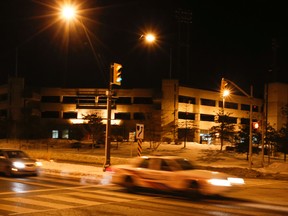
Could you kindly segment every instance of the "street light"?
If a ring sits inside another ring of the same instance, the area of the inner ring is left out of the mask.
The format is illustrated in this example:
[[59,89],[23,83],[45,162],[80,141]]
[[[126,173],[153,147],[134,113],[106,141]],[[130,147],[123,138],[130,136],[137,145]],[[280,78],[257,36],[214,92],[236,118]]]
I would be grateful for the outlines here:
[[61,18],[65,19],[67,21],[74,20],[76,18],[77,14],[77,8],[75,6],[71,5],[63,5],[61,8],[60,13],[61,11]]
[[[227,79],[222,78],[221,83],[221,91],[223,95],[223,101],[224,99],[224,95],[225,89],[224,89],[228,83],[232,84],[235,87],[246,96],[250,99],[250,103],[249,118],[249,169],[253,168],[252,167],[252,132],[252,124],[253,120],[252,116],[253,110],[252,111],[253,100],[252,102],[253,96],[253,88],[251,85],[250,91],[250,95],[247,93],[237,85],[233,82]],[[224,103],[223,106],[224,108]]]
[[150,33],[146,35],[145,38],[146,42],[151,43],[155,42],[156,39],[154,34]]

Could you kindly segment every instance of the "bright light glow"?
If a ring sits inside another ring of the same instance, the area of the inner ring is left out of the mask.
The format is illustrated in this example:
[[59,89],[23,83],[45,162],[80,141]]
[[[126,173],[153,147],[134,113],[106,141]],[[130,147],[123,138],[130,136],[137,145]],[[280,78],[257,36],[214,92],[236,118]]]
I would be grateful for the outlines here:
[[70,119],[70,122],[73,124],[83,124],[88,122],[88,120],[80,119]]
[[66,20],[69,20],[67,21],[75,19],[77,14],[77,10],[74,6],[70,5],[64,5],[61,9],[61,17]]
[[228,180],[231,184],[236,184],[241,185],[245,184],[244,179],[242,178],[229,177]]
[[21,169],[25,167],[25,164],[21,162],[13,162],[13,166],[19,169]]
[[231,184],[228,180],[224,179],[212,179],[208,180],[209,183],[215,186],[223,186],[227,187],[232,185]]
[[42,162],[38,161],[36,161],[35,164],[37,167],[41,167],[43,165]]
[[156,39],[154,35],[150,33],[145,36],[145,40],[149,43],[153,43],[155,40]]
[[227,97],[230,93],[231,92],[227,89],[224,89],[223,93],[223,97]]

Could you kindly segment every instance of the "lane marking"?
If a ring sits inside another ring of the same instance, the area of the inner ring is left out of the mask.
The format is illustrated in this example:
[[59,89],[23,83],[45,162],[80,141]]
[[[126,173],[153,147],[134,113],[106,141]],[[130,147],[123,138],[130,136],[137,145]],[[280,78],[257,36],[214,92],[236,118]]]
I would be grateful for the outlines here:
[[[50,208],[57,209],[67,208],[71,207],[70,205],[60,204],[42,201],[26,198],[18,197],[14,197],[16,198],[5,198],[1,200],[4,200],[9,201],[17,203],[21,203],[33,205],[42,206]],[[0,207],[1,209],[1,205]]]
[[35,212],[35,209],[21,207],[16,205],[10,205],[0,204],[0,209],[3,210],[11,212],[22,213],[30,213]]
[[39,197],[46,198],[54,200],[63,201],[73,203],[84,205],[96,205],[103,204],[103,202],[91,201],[87,200],[79,199],[72,197],[67,196],[66,192],[65,194],[61,195],[54,194],[44,195],[40,195],[36,197]]

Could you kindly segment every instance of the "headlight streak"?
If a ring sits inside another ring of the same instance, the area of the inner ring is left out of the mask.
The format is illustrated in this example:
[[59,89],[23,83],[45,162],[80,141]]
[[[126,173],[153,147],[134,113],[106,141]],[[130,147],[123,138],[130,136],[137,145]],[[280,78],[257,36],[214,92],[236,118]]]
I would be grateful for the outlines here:
[[240,185],[246,184],[245,183],[244,179],[241,178],[229,177],[228,180],[231,184],[235,184]]
[[209,183],[212,185],[216,186],[220,186],[229,187],[231,186],[231,183],[226,179],[209,179],[208,182]]
[[21,169],[25,168],[25,164],[21,162],[13,162],[13,166],[16,168]]
[[38,167],[42,167],[43,164],[41,163],[43,162],[37,161],[36,160],[35,165]]

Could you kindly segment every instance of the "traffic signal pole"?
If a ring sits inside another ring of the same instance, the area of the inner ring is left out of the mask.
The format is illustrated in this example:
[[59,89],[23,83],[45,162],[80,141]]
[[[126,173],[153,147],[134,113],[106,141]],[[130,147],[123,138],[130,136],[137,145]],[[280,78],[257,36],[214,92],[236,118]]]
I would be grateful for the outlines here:
[[112,83],[113,77],[113,65],[110,66],[109,77],[109,82],[108,91],[106,92],[107,98],[107,120],[106,125],[105,144],[105,160],[103,170],[105,172],[107,168],[111,165],[110,159],[111,141],[111,97],[112,87],[113,81]]

